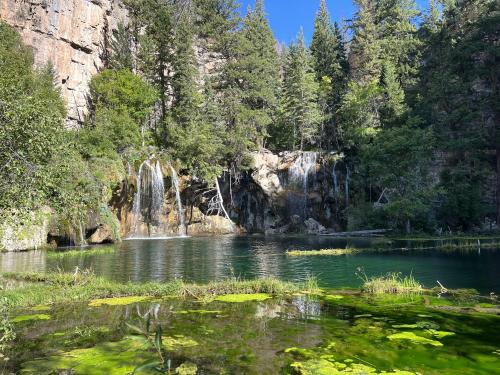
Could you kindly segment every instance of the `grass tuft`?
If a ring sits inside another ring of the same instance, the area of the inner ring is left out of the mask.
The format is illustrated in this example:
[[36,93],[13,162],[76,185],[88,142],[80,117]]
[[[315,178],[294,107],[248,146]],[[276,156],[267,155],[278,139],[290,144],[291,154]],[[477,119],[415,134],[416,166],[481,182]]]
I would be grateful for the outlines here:
[[341,255],[352,254],[358,250],[350,248],[345,249],[332,249],[310,250],[291,250],[286,252],[287,255],[292,256],[337,256]]
[[358,276],[363,280],[362,291],[366,293],[375,294],[420,294],[424,290],[422,286],[411,274],[408,276],[404,276],[400,273],[393,272],[380,277],[368,277],[362,271],[358,270]]
[[152,282],[140,284],[128,283],[119,283],[96,276],[89,272],[71,273],[6,273],[1,275],[0,282],[13,281],[19,282],[19,288],[0,291],[0,297],[6,297],[7,307],[23,307],[84,301],[107,298],[136,296],[161,298],[166,297],[193,298],[203,301],[209,301],[220,295],[235,294],[250,294],[263,293],[274,296],[297,292],[300,288],[293,283],[285,282],[272,278],[266,278],[251,280],[241,280],[234,278],[202,285],[185,283],[180,280],[163,283]]

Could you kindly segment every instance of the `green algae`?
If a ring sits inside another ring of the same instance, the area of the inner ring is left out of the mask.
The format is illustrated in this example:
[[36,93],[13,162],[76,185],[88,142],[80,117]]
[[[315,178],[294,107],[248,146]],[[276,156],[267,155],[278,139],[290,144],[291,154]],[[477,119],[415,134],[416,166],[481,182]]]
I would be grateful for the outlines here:
[[419,336],[412,332],[402,332],[394,334],[393,334],[386,337],[390,340],[407,340],[417,344],[427,344],[438,347],[439,346],[444,346],[441,342],[423,337]]
[[31,315],[23,315],[12,318],[11,321],[13,323],[18,323],[28,321],[47,320],[51,320],[51,316],[46,314],[33,314]]
[[340,295],[336,295],[330,294],[324,296],[324,300],[328,302],[336,302],[344,299],[344,296]]
[[196,364],[189,362],[185,362],[175,369],[175,374],[180,375],[196,375],[197,373],[198,368]]
[[198,342],[191,338],[183,336],[184,335],[176,335],[174,336],[167,336],[162,338],[163,345],[170,351],[177,350],[183,348],[198,346],[199,344]]
[[57,355],[44,359],[35,360],[24,363],[20,375],[32,374],[41,375],[47,375],[55,373],[62,373],[63,370],[69,370],[75,374],[112,375],[123,375],[132,373],[138,364],[154,359],[148,350],[148,343],[144,338],[138,337],[127,337],[122,340],[117,342],[110,342],[99,344],[91,348],[70,350],[69,352],[62,352]]
[[127,305],[146,301],[152,298],[148,296],[128,296],[126,297],[116,297],[110,298],[94,299],[89,302],[89,306],[94,307],[98,307],[103,305],[114,306]]
[[397,328],[416,329],[424,329],[435,330],[439,329],[439,325],[433,322],[429,321],[421,321],[414,324],[402,324],[392,325],[393,328]]
[[289,256],[336,256],[352,254],[359,250],[353,249],[348,248],[346,249],[332,249],[310,250],[292,250],[285,252]]
[[271,298],[270,294],[264,293],[256,293],[252,294],[229,294],[220,296],[216,298],[215,297],[215,301],[224,302],[234,303],[238,303],[254,301],[262,301]]
[[190,314],[202,314],[200,315],[209,314],[220,314],[223,312],[220,310],[205,310],[201,309],[197,310],[196,309],[193,309],[189,310],[183,310],[175,311],[172,313],[177,314],[185,314],[183,315]]
[[440,331],[433,329],[428,329],[427,332],[433,336],[439,339],[449,336],[452,336],[456,334],[453,332],[444,331]]
[[325,375],[348,374],[381,374],[404,375],[415,375],[415,372],[397,370],[389,371],[378,371],[374,367],[359,363],[355,363],[351,360],[345,360],[344,363],[333,361],[321,358],[306,361],[304,362],[293,362],[290,366],[294,372],[303,375]]
[[51,307],[47,305],[36,305],[31,308],[32,311],[47,311],[51,309]]

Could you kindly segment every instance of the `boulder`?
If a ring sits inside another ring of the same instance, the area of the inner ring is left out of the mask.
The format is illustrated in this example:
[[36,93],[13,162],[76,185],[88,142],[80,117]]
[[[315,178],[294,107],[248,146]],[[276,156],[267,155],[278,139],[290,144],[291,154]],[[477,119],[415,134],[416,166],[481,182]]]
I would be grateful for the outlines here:
[[101,224],[103,225],[98,226],[94,233],[88,238],[87,242],[90,244],[97,244],[110,243],[114,242],[115,238],[115,236],[112,229],[109,225],[105,224]]
[[279,157],[267,150],[263,149],[258,152],[253,154],[254,164],[254,170],[251,176],[254,181],[264,192],[268,197],[274,197],[283,191],[277,171],[279,163]]
[[46,245],[49,228],[49,224],[51,212],[50,208],[42,208],[44,209],[30,213],[26,218],[20,219],[15,217],[9,218],[11,219],[0,224],[0,250],[5,251],[16,251],[36,249]]
[[312,218],[310,218],[304,221],[304,225],[306,226],[306,232],[309,234],[318,234],[326,232],[326,228],[318,222]]
[[233,234],[238,232],[238,228],[232,221],[221,216],[206,216],[199,222],[188,225],[188,229],[187,231],[188,235],[199,235],[208,234],[212,235]]

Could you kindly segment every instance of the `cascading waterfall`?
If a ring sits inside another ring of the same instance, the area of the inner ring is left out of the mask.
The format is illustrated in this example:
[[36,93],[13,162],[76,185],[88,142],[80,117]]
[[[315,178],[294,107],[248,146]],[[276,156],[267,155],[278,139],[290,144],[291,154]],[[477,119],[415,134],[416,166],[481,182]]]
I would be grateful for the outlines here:
[[179,180],[176,172],[174,168],[171,166],[172,175],[172,179],[173,185],[175,189],[176,195],[176,199],[178,211],[179,231],[179,235],[183,236],[186,234],[185,225],[185,221],[180,194],[179,184]]
[[333,178],[334,188],[334,192],[335,196],[337,196],[339,192],[338,181],[336,171],[337,160],[335,160],[333,166],[332,172]]
[[288,172],[289,176],[289,181],[298,185],[302,184],[303,196],[301,204],[302,205],[301,209],[303,217],[306,218],[307,214],[307,204],[308,192],[309,176],[311,169],[315,166],[317,162],[317,158],[318,154],[315,152],[302,152],[291,167]]
[[134,215],[134,223],[132,227],[132,232],[134,236],[140,231],[139,224],[144,223],[147,227],[148,235],[151,235],[151,226],[158,225],[163,211],[164,193],[164,189],[163,174],[158,160],[153,168],[150,162],[150,158],[141,164],[137,176],[137,191],[134,197],[132,210]]

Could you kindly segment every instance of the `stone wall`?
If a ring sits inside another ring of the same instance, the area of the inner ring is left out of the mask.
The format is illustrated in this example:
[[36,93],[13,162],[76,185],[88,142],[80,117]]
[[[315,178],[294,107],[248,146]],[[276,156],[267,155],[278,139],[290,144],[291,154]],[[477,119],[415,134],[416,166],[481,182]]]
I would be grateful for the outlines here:
[[91,77],[104,66],[104,58],[108,39],[116,28],[118,23],[127,21],[127,12],[119,0],[1,0],[0,5],[0,18],[17,29],[21,34],[25,43],[33,47],[36,66],[43,66],[51,61],[57,74],[57,80],[67,106],[68,114],[67,125],[72,128],[78,127],[85,117],[88,110],[87,102]]

